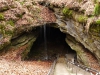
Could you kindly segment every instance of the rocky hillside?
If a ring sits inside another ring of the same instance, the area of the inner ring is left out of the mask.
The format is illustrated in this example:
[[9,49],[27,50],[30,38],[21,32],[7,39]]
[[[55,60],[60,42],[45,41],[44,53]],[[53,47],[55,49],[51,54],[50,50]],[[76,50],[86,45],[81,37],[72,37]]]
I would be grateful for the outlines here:
[[[98,0],[0,0],[0,42],[1,58],[12,59],[8,57],[10,56],[9,55],[13,57],[13,59],[11,60],[24,59],[26,56],[27,58],[27,53],[29,52],[32,45],[36,39],[36,38],[38,35],[38,30],[41,26],[42,25],[50,25],[54,27],[59,28],[61,31],[62,32],[66,34],[66,42],[71,48],[77,52],[77,54],[78,62],[87,66],[100,70],[100,27],[100,1]],[[9,54],[10,52],[11,54],[11,55]]]
[[[35,27],[43,25],[47,23],[50,23],[55,22],[55,17],[54,15],[47,7],[39,5],[38,3],[30,1],[23,1],[17,0],[19,1],[15,0],[17,1],[11,0],[1,0],[0,3],[1,4],[0,9],[0,47],[1,51],[3,48],[3,52],[5,49],[6,51],[10,49],[11,51],[12,49],[17,51],[18,52],[18,53],[14,55],[16,56],[22,54],[22,55],[27,54],[28,50],[30,50],[31,46],[33,42],[34,41],[35,41],[38,31],[37,32],[38,28],[35,28]],[[16,49],[13,48],[17,47],[16,48]],[[20,50],[18,51],[16,50]],[[43,10],[45,11],[42,11]],[[11,48],[8,48],[9,47]]]

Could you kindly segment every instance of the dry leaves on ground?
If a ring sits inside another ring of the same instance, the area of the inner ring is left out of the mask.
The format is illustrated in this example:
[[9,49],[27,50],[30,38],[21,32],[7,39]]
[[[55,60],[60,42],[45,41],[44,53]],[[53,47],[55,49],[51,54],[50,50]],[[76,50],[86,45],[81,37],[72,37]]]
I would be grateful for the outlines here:
[[16,61],[1,60],[0,61],[0,75],[46,75],[50,69],[51,65],[51,62],[45,61],[18,61],[14,62]]

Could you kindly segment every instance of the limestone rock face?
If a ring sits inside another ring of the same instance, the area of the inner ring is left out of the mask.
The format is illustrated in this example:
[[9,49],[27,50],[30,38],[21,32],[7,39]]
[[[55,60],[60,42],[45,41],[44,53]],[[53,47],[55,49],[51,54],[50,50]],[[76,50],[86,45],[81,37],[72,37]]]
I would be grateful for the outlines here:
[[[64,33],[66,33],[66,39],[65,39],[67,43],[67,45],[68,43],[70,47],[77,52],[78,61],[82,64],[84,64],[88,66],[92,66],[90,67],[95,68],[94,64],[95,66],[96,64],[96,69],[99,65],[99,62],[98,62],[100,58],[98,57],[100,57],[99,54],[100,56],[99,50],[98,46],[99,48],[99,39],[100,41],[99,37],[97,40],[95,36],[94,38],[93,35],[87,34],[84,29],[84,26],[83,25],[76,22],[72,20],[67,20],[66,23],[60,22],[61,21],[57,22],[61,31]],[[98,69],[99,71],[99,68]]]
[[95,2],[97,1],[91,0],[69,0],[71,1],[67,0],[39,0],[36,2],[40,2],[38,3],[43,4],[44,2],[44,5],[48,4],[48,7],[54,11],[57,19],[56,22],[57,23],[56,27],[58,27],[61,31],[62,32],[66,34],[66,41],[72,49],[76,51],[77,53],[78,60],[81,64],[85,64],[85,65],[89,66],[98,70],[100,70],[100,50],[99,46],[100,42],[99,43],[100,37],[99,39],[100,34],[99,36],[100,30],[100,25],[99,21],[100,15],[98,14],[100,9],[99,8],[100,4],[99,6],[99,1]]
[[[47,7],[39,5],[38,3],[35,3],[31,1],[19,0],[0,0],[0,51],[3,51],[4,52],[5,50],[10,52],[10,48],[11,50],[13,49],[18,50],[15,54],[16,56],[13,57],[17,57],[17,53],[18,55],[19,53],[18,58],[20,55],[23,59],[25,56],[29,51],[32,45],[36,38],[37,37],[33,37],[37,34],[36,29],[35,27],[43,25],[47,23],[52,23],[56,21],[54,13],[50,11]],[[20,54],[20,47],[22,47],[21,52]],[[20,36],[25,33],[27,33],[21,37]],[[16,40],[14,44],[13,41],[15,40]],[[19,44],[19,45],[17,48],[17,44]],[[7,47],[9,49],[4,49]],[[31,33],[33,32],[33,34],[29,34]],[[4,54],[5,56],[5,53],[3,53]]]
[[[57,27],[64,33],[66,34],[66,41],[72,49],[76,51],[77,53],[78,60],[81,64],[85,64],[85,65],[89,66],[98,70],[100,70],[100,52],[99,43],[100,45],[99,39],[100,41],[99,34],[100,30],[98,29],[100,29],[99,25],[100,25],[98,22],[99,22],[99,15],[97,16],[94,15],[94,11],[96,11],[95,8],[95,2],[91,1],[93,0],[83,1],[80,2],[72,0],[71,2],[67,1],[69,2],[64,2],[65,4],[61,3],[63,4],[63,8],[59,1],[61,0],[57,0],[53,3],[55,6],[55,3],[59,5],[57,6],[61,9],[59,11],[58,8],[54,8],[55,13],[56,11],[56,15],[57,19],[56,22],[58,25]],[[73,6],[74,2],[77,7]],[[68,4],[70,5],[72,6],[68,6]],[[92,16],[94,17],[90,17],[90,15]],[[50,1],[51,3],[52,4],[52,1]],[[72,5],[70,4],[73,3]],[[56,9],[58,10],[55,10]],[[64,16],[66,17],[63,17]]]
[[[33,44],[37,37],[37,33],[31,32],[29,33],[25,33],[20,36],[19,37],[12,40],[11,45],[10,43],[7,47],[6,45],[6,48],[4,48],[2,53],[0,55],[1,60],[2,58],[8,60],[15,61],[19,60],[20,61],[25,59],[23,58],[28,58],[27,55],[29,52]],[[33,34],[34,34],[34,35],[33,36]]]

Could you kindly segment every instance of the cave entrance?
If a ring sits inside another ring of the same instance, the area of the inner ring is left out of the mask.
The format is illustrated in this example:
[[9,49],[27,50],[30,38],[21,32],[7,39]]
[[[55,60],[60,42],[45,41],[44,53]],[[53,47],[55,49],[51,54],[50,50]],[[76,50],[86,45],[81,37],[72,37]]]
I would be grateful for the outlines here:
[[66,34],[63,33],[57,28],[52,27],[48,26],[44,26],[47,28],[41,27],[40,30],[39,35],[37,39],[34,43],[31,49],[29,54],[28,55],[29,59],[32,60],[38,60],[45,59],[48,55],[48,59],[52,59],[55,55],[59,54],[60,55],[64,55],[70,53],[74,53],[76,52],[72,50],[65,41]]

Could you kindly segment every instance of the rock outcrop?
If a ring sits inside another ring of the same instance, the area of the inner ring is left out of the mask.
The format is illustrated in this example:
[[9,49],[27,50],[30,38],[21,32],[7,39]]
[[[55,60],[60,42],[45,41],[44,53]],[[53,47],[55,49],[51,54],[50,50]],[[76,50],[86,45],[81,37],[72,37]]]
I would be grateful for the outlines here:
[[[99,23],[100,25],[99,20],[99,16],[100,18],[99,13],[100,9],[99,8],[100,4],[99,6],[99,1],[95,2],[94,0],[72,0],[68,1],[62,0],[47,0],[46,3],[50,3],[48,5],[48,7],[54,11],[57,19],[56,21],[57,25],[56,27],[58,27],[61,31],[62,32],[66,34],[66,41],[72,49],[76,51],[77,53],[78,61],[81,63],[93,68],[96,68],[98,71],[100,68],[100,52],[99,43],[100,45],[99,40],[100,40],[99,35],[100,30]],[[39,4],[40,3],[43,1],[39,0]]]
[[[29,51],[34,41],[35,41],[37,32],[38,32],[36,27],[39,26],[45,25],[47,23],[52,23],[56,21],[55,16],[47,7],[39,5],[38,3],[34,3],[30,1],[10,0],[1,0],[0,3],[1,4],[0,9],[0,51],[2,52],[1,55],[2,55],[6,58],[7,55],[7,59],[8,58],[12,58],[10,59],[12,60],[16,58],[20,58],[24,59],[27,54]],[[8,51],[8,53],[8,54],[5,52]],[[15,53],[13,52],[14,50],[15,52]],[[9,54],[10,53],[11,51],[11,54]]]

